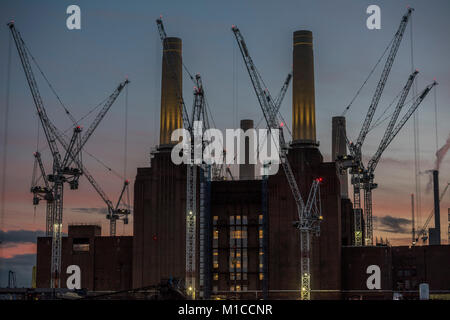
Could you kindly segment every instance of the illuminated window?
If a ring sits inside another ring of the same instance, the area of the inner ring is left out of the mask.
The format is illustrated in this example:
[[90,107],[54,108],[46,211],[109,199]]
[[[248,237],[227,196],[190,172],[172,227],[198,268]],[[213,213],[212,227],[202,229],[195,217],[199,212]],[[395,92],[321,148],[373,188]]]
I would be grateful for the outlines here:
[[259,224],[262,224],[263,222],[263,216],[261,213],[258,218]]
[[213,248],[217,248],[218,246],[218,239],[219,233],[216,226],[213,229]]
[[263,273],[259,273],[259,279],[262,280],[264,279],[264,274]]
[[219,277],[218,273],[214,273],[213,278],[213,280],[218,280]]
[[214,216],[213,219],[213,225],[217,225],[218,220],[218,216]]
[[73,251],[78,252],[89,252],[90,248],[89,238],[74,238],[73,241]]
[[213,268],[216,269],[218,268],[218,249],[213,249]]
[[241,239],[242,237],[242,231],[240,230],[236,230],[232,231],[232,238],[235,239]]
[[259,231],[259,238],[262,239],[263,237],[263,231],[261,228]]
[[247,237],[247,231],[245,230],[231,230],[231,238],[234,239],[246,239]]
[[[230,221],[229,228],[229,279],[232,281],[248,280],[247,270],[248,268],[248,254],[247,250],[248,236],[247,228],[248,222],[248,217],[245,215],[236,215],[234,216],[230,216],[229,221]],[[230,287],[230,291],[241,291],[242,289],[241,285]]]
[[241,264],[240,260],[234,259],[233,258],[230,262],[230,268],[232,269],[236,268],[234,269],[239,269],[241,268]]

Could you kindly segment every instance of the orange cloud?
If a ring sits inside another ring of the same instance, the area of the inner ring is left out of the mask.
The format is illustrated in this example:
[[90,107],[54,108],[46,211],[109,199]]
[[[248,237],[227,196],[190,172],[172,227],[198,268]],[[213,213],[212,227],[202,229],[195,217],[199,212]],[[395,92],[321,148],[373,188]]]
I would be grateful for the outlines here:
[[9,259],[19,255],[30,254],[36,254],[36,249],[37,251],[36,244],[34,243],[19,243],[17,244],[15,243],[10,245],[6,244],[0,246],[0,258]]

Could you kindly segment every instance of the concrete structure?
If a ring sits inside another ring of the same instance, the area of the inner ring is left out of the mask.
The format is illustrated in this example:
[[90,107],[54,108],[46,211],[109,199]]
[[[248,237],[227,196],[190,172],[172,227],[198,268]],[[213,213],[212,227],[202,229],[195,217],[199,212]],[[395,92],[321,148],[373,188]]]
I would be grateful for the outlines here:
[[[343,156],[347,155],[346,136],[346,122],[345,117],[341,116],[336,116],[332,118],[332,146],[331,161],[336,161],[338,156]],[[340,182],[341,197],[348,199],[348,174],[346,170],[344,173],[338,172],[339,176]]]
[[293,142],[312,144],[316,144],[316,130],[315,107],[314,73],[313,39],[311,31],[306,30],[294,31],[293,38],[293,80],[292,89],[293,97],[292,120],[293,118],[292,128]]
[[[247,180],[254,179],[255,175],[255,164],[251,164],[249,160],[249,140],[247,137],[245,143],[244,149],[245,147],[245,163],[239,165],[239,179],[243,180]],[[240,121],[240,127],[244,132],[244,134],[247,130],[255,128],[254,127],[254,125],[253,120],[245,119]]]
[[[62,245],[62,267],[61,284],[62,288],[66,288],[66,283],[68,275],[66,272],[68,266],[73,265],[79,266],[81,270],[81,288],[94,291],[110,291],[123,290],[131,288],[132,273],[132,253],[133,237],[128,236],[104,237],[101,236],[101,227],[93,225],[69,225],[68,236],[63,238]],[[50,277],[51,237],[39,237],[37,243],[36,288],[50,288]]]
[[161,146],[174,144],[171,140],[171,135],[174,130],[183,127],[182,116],[182,106],[181,102],[182,96],[182,42],[180,38],[169,37],[164,40],[162,63],[161,97],[160,126],[160,144]]

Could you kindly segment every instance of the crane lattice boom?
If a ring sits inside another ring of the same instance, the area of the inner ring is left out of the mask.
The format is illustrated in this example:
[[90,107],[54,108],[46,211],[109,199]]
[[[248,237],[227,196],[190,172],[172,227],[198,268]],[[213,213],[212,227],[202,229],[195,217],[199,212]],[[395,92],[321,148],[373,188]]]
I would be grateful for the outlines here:
[[288,147],[285,141],[282,128],[282,124],[279,120],[278,115],[278,110],[272,98],[268,89],[263,87],[263,82],[250,55],[244,39],[239,29],[233,25],[232,29],[239,47],[261,108],[269,130],[279,130],[280,147],[278,151],[281,163],[286,176],[297,207],[298,219],[294,224],[300,231],[301,265],[301,298],[309,301],[311,288],[310,261],[310,243],[312,234],[319,234],[320,230],[320,221],[322,218],[320,200],[320,190],[319,185],[322,179],[314,179],[306,204],[304,202],[300,192],[293,172],[287,157],[287,151]]

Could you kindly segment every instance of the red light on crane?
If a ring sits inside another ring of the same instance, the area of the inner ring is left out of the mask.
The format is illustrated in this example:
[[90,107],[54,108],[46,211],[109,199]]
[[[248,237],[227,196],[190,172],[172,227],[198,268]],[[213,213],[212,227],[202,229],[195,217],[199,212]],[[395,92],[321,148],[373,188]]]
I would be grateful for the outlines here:
[[157,236],[155,233],[152,238],[154,240],[152,241],[157,241]]

